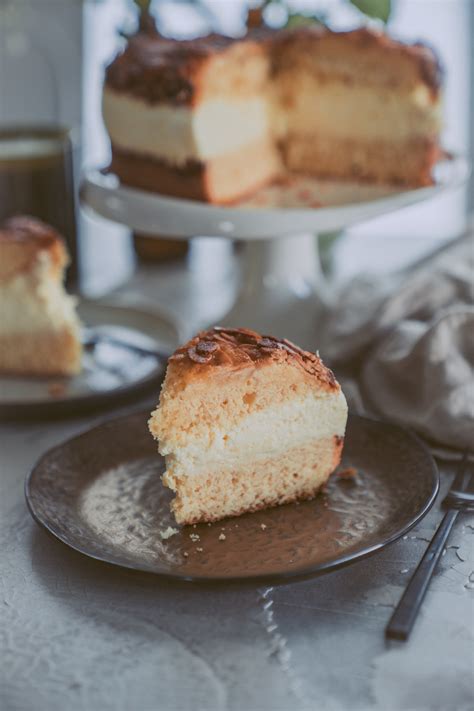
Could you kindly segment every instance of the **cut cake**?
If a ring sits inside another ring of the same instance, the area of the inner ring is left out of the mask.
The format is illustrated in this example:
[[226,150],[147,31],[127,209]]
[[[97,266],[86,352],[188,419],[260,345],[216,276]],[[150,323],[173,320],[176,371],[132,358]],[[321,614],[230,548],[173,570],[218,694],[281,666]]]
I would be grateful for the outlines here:
[[366,28],[336,33],[324,27],[315,26],[276,31],[256,31],[239,40],[214,35],[194,40],[179,41],[164,38],[157,33],[143,31],[130,38],[125,49],[107,68],[103,99],[103,115],[112,145],[112,169],[125,184],[170,195],[227,204],[251,193],[286,172],[413,186],[427,185],[433,182],[433,167],[440,156],[441,98],[442,73],[435,53],[423,44],[407,45],[389,38],[386,34]]

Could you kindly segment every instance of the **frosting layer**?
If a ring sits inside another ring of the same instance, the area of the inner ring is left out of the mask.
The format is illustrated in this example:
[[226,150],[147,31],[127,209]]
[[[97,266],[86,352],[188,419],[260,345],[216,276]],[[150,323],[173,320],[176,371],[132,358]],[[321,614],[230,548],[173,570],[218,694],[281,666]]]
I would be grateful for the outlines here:
[[148,104],[142,99],[117,92],[106,87],[103,98],[103,117],[113,145],[120,148],[156,158],[180,166],[190,162],[204,162],[242,148],[260,138],[265,139],[269,132],[268,106],[263,97],[228,99],[210,99],[194,108],[164,104]]

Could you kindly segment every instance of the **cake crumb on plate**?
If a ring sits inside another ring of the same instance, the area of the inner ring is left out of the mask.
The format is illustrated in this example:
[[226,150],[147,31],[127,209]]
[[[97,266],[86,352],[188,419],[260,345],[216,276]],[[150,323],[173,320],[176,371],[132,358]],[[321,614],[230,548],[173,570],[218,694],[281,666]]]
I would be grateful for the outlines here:
[[356,477],[358,473],[358,470],[354,467],[347,467],[337,472],[338,477],[342,479],[352,479]]
[[179,532],[179,530],[170,526],[169,527],[163,531],[160,531],[160,535],[163,540],[165,540],[175,535]]

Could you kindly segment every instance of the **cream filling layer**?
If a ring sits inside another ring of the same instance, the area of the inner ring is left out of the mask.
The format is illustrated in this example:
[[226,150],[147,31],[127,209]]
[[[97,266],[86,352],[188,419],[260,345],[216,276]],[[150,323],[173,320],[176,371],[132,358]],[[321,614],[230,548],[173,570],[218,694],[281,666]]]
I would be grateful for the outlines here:
[[224,98],[207,100],[194,107],[174,106],[162,103],[151,105],[140,99],[105,87],[103,98],[103,118],[113,145],[124,150],[149,156],[181,166],[190,161],[204,162],[239,149],[254,141],[281,138],[293,134],[340,139],[396,141],[436,134],[441,128],[441,98],[433,102],[429,90],[424,84],[420,84],[410,91],[396,92],[389,88],[347,84],[337,79],[325,81],[310,73],[303,72],[279,75],[266,94],[252,98],[240,99]]
[[167,468],[176,472],[194,475],[204,474],[214,467],[245,466],[248,461],[270,458],[309,441],[344,435],[347,418],[347,406],[344,394],[340,392],[291,400],[286,403],[254,412],[242,418],[240,422],[230,430],[217,427],[210,428],[207,439],[191,437],[185,439],[178,446],[170,440],[160,440],[160,453],[167,456]]
[[60,330],[66,326],[79,332],[79,321],[75,311],[76,300],[72,296],[67,295],[61,283],[51,279],[48,273],[49,267],[47,255],[40,255],[40,260],[34,272],[19,275],[0,285],[0,336],[6,335],[21,334],[51,330]]
[[125,150],[143,154],[178,165],[183,165],[189,161],[205,161],[241,148],[252,142],[269,136],[268,104],[263,96],[250,99],[214,99],[203,102],[196,107],[177,107],[164,104],[151,105],[141,100],[106,88],[103,97],[103,118],[113,145]]
[[379,140],[395,141],[437,134],[441,125],[441,99],[433,102],[428,88],[422,83],[409,92],[399,93],[389,88],[359,85],[349,86],[340,80],[322,81],[311,75],[303,72],[298,75],[281,76],[277,82],[273,104],[273,123],[275,133],[282,137],[292,133],[318,137],[374,141]]

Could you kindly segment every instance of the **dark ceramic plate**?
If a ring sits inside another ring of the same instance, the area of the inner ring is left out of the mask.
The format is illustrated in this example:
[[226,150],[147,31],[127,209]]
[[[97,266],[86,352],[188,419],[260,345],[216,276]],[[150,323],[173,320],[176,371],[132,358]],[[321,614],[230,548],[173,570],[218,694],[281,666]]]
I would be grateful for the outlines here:
[[286,505],[208,525],[185,526],[169,538],[167,528],[176,526],[169,510],[171,495],[160,481],[164,463],[146,426],[148,413],[135,413],[103,424],[52,449],[41,458],[26,480],[26,499],[33,517],[52,534],[76,550],[94,558],[121,566],[188,580],[277,579],[314,574],[336,568],[373,553],[402,536],[424,516],[433,503],[439,486],[437,469],[432,456],[414,435],[400,427],[355,416],[349,418],[342,468],[355,467],[358,475],[347,479],[336,474],[331,478],[327,492],[308,502]]

